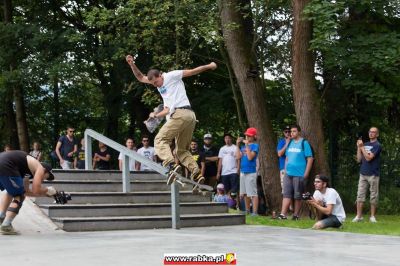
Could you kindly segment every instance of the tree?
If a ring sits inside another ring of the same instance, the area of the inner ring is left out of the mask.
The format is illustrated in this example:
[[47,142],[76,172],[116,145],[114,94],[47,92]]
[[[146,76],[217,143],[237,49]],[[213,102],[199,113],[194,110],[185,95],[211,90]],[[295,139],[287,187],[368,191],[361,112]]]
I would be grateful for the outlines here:
[[315,155],[314,167],[315,173],[322,173],[328,175],[330,174],[329,167],[327,161],[325,149],[324,135],[322,121],[320,101],[317,93],[314,69],[315,67],[315,62],[313,54],[310,48],[310,43],[312,36],[312,22],[304,18],[303,11],[309,0],[293,0],[293,15],[294,19],[293,23],[292,44],[292,66],[293,76],[292,81],[293,95],[296,115],[298,123],[302,129],[304,135],[309,141],[315,151]]
[[234,72],[242,94],[249,125],[257,128],[260,147],[259,157],[260,165],[260,171],[263,178],[263,187],[270,210],[274,210],[278,209],[281,203],[281,194],[278,164],[276,152],[276,140],[271,121],[266,109],[261,80],[259,76],[256,58],[253,43],[254,38],[253,24],[250,7],[251,5],[250,0],[224,0],[219,2],[220,15],[224,40],[232,66]]

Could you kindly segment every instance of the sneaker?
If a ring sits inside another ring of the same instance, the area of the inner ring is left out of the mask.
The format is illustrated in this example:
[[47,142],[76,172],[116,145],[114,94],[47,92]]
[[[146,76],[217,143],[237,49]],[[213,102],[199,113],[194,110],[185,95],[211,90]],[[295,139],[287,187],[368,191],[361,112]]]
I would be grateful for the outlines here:
[[191,177],[191,179],[194,181],[198,183],[203,184],[205,182],[205,178],[202,176],[200,172],[196,174],[193,174]]
[[372,215],[369,219],[370,222],[373,223],[377,223],[377,221],[375,217],[373,216]]
[[170,185],[176,180],[176,176],[178,172],[181,168],[182,167],[178,164],[170,164],[169,171],[168,170],[167,184]]
[[287,217],[285,215],[281,214],[279,214],[278,217],[279,220],[287,220]]
[[1,234],[6,235],[17,235],[18,233],[13,227],[12,225],[3,226],[3,224],[0,228],[0,230]]
[[255,217],[259,216],[257,213],[252,213],[249,215]]
[[296,221],[300,220],[300,217],[298,215],[294,215],[291,217],[293,218],[291,219]]
[[363,221],[363,219],[361,216],[360,219],[357,215],[352,221],[353,222],[359,222]]

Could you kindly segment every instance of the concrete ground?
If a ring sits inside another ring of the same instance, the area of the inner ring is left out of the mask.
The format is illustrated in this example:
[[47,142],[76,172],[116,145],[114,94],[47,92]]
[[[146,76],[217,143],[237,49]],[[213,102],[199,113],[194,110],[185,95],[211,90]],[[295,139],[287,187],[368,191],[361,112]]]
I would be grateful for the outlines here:
[[14,227],[20,231],[22,235],[14,236],[8,236],[0,235],[0,265],[43,266],[115,265],[120,266],[129,265],[163,265],[163,259],[164,253],[220,253],[235,252],[237,257],[237,265],[331,265],[335,266],[342,265],[400,265],[400,237],[355,234],[338,232],[332,232],[259,226],[240,226],[197,228],[145,230],[94,232],[68,233],[58,230],[31,202],[27,201],[21,211],[21,215],[15,220]]

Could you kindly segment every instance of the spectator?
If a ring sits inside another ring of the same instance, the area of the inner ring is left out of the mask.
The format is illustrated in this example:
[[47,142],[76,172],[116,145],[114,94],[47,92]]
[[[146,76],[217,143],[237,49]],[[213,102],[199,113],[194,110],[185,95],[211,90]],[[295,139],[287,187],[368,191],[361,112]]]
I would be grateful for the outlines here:
[[[140,155],[141,155],[154,162],[156,161],[154,148],[151,146],[150,145],[148,136],[143,136],[142,139],[142,143],[143,147],[142,147],[136,152]],[[149,167],[145,165],[138,162],[136,164],[136,170],[145,171],[150,171],[153,170]]]
[[232,142],[233,138],[231,134],[227,133],[224,135],[224,139],[225,145],[219,150],[218,159],[219,157],[217,175],[217,180],[220,180],[224,185],[226,193],[237,193],[239,189],[238,161],[235,156],[236,150],[236,146]]
[[73,167],[74,155],[77,151],[77,144],[76,140],[74,136],[75,129],[72,127],[67,127],[66,135],[61,136],[57,142],[55,151],[58,158],[60,162],[60,166],[64,169],[72,169]]
[[299,220],[299,212],[301,205],[302,196],[304,189],[304,184],[310,173],[313,161],[313,156],[311,147],[307,140],[305,140],[300,136],[301,128],[297,125],[291,126],[291,137],[292,139],[289,143],[286,149],[286,155],[285,174],[283,182],[283,199],[281,212],[278,217],[278,219],[287,219],[287,214],[292,198],[294,201],[294,211],[292,219],[295,220]]
[[[245,140],[241,137],[238,138],[236,144],[237,148],[236,155],[237,159],[240,159],[240,198],[245,200],[245,208],[246,214],[250,214],[250,203],[252,203],[253,211],[251,216],[258,216],[258,205],[257,180],[256,163],[259,150],[259,145],[255,143],[257,132],[256,128],[248,128],[245,133]],[[241,143],[245,144],[241,147],[239,146]]]
[[216,147],[212,146],[212,134],[208,133],[204,135],[204,145],[202,149],[200,151],[204,153],[205,159],[205,170],[204,174],[205,180],[205,184],[207,184],[213,187],[215,187],[216,183],[217,170],[218,154],[218,150]]
[[[198,149],[198,145],[197,141],[193,139],[191,142],[190,146],[189,151],[194,160],[197,164],[201,172],[201,175],[204,176],[205,170],[205,160],[204,153],[203,153]],[[191,175],[191,174],[187,168],[186,169],[186,177],[192,176]]]
[[215,196],[214,197],[213,201],[215,202],[219,202],[228,203],[229,197],[225,193],[224,185],[221,183],[217,185],[217,192]]
[[85,140],[83,137],[81,140],[81,146],[78,151],[77,154],[77,155],[74,160],[74,168],[77,169],[85,169]]
[[312,199],[306,202],[316,208],[318,220],[313,226],[313,229],[322,229],[326,228],[331,227],[339,228],[343,223],[346,217],[341,198],[338,193],[335,189],[329,187],[329,178],[321,175],[317,175],[314,181],[315,191]]
[[[131,138],[127,138],[126,141],[126,147],[131,150],[136,151],[136,146],[134,140]],[[129,159],[129,163],[128,161],[129,167],[129,171],[135,171],[136,169],[135,162],[136,161],[130,158]],[[123,156],[120,152],[118,159],[119,161],[119,170],[122,171],[123,163]]]
[[42,161],[42,153],[40,149],[40,145],[39,142],[34,142],[32,147],[32,151],[28,154],[30,155],[39,161]]
[[285,175],[285,166],[286,154],[285,156],[286,149],[289,143],[291,138],[290,131],[290,126],[285,126],[283,130],[284,136],[284,138],[279,139],[277,147],[277,152],[279,159],[280,178],[281,184],[282,192],[283,194],[283,179]]
[[375,218],[378,200],[379,190],[380,162],[380,154],[382,149],[381,145],[377,139],[379,136],[379,130],[375,127],[371,127],[369,131],[369,142],[364,143],[360,138],[357,142],[357,161],[361,163],[360,170],[360,174],[358,186],[357,199],[357,213],[356,217],[351,222],[359,222],[363,220],[362,215],[363,206],[366,198],[366,194],[369,186],[370,194],[370,222],[375,223],[377,222]]
[[99,145],[99,150],[98,152],[94,154],[93,161],[93,169],[102,170],[110,170],[110,162],[111,156],[109,152],[108,151],[107,146],[103,143],[99,141],[98,147]]
[[11,145],[7,144],[4,146],[4,147],[3,151],[6,152],[11,151],[12,150]]

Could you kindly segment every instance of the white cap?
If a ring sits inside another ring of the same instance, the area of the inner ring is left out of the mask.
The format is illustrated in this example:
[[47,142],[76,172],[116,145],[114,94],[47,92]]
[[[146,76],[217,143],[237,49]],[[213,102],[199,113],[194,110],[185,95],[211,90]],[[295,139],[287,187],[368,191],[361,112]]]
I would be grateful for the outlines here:
[[217,186],[217,190],[218,189],[224,190],[224,185],[221,183],[220,182]]
[[204,139],[208,138],[212,139],[212,135],[209,133],[208,133],[204,135]]

